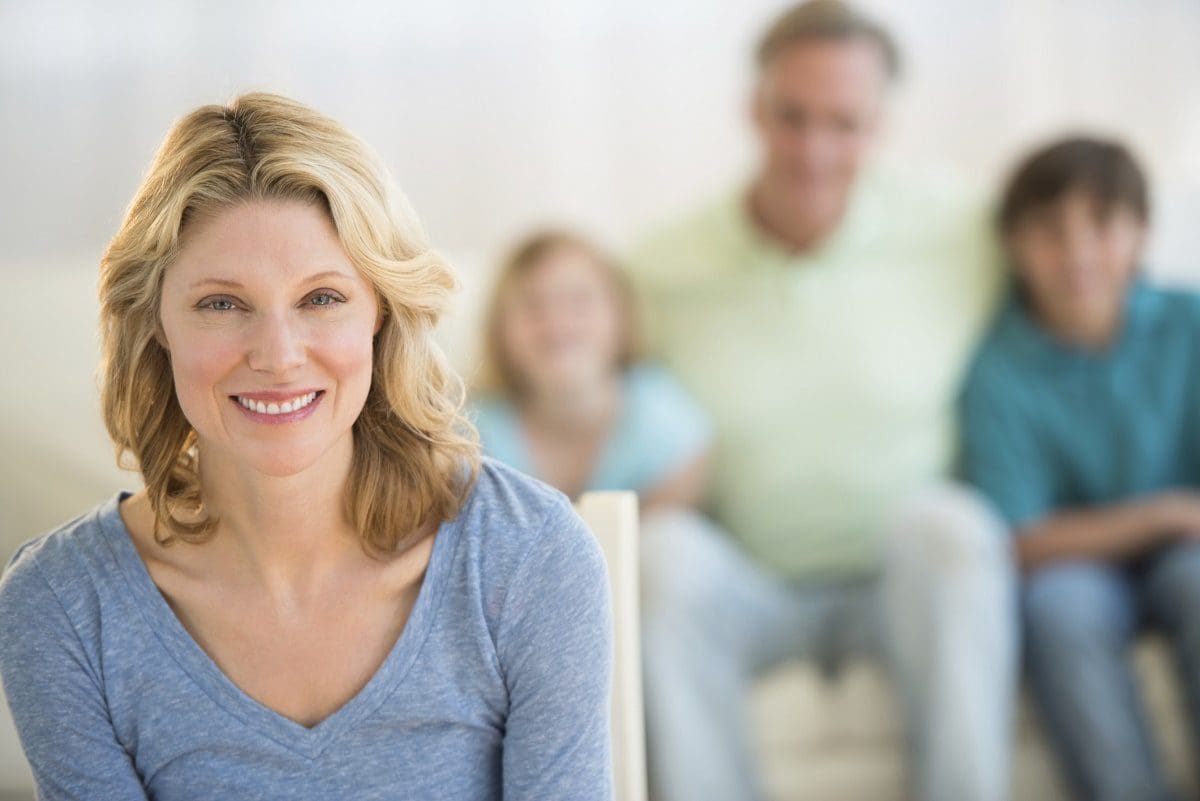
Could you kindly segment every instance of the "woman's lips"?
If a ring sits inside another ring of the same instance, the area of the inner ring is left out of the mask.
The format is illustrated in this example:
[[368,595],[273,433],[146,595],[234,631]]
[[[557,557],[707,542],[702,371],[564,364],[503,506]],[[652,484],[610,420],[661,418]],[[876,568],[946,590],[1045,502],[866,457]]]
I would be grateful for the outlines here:
[[252,421],[267,424],[280,424],[300,421],[311,415],[322,401],[325,394],[325,390],[315,390],[308,393],[269,401],[260,399],[262,395],[252,396],[229,396],[231,401],[241,413]]

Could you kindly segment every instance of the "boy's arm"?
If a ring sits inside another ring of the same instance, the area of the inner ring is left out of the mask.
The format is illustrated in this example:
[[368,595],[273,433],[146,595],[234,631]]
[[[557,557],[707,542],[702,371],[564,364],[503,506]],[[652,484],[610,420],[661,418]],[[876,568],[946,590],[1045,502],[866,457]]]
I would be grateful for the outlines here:
[[960,399],[963,468],[966,478],[992,500],[1015,534],[1014,553],[1021,567],[1028,571],[1051,562],[1068,559],[1115,561],[1131,557],[1180,534],[1200,536],[1200,493],[1189,490],[1168,491],[1101,506],[1065,507],[1058,501],[1059,468],[1046,437],[1051,436],[1037,425],[1037,416],[1012,389],[1015,383],[1011,375],[974,370]]
[[1189,490],[1167,492],[1110,505],[1059,511],[1018,528],[1015,549],[1021,568],[1030,571],[1047,563],[1067,559],[1086,559],[1104,561],[1117,561],[1132,557],[1175,536],[1200,534],[1200,495]]

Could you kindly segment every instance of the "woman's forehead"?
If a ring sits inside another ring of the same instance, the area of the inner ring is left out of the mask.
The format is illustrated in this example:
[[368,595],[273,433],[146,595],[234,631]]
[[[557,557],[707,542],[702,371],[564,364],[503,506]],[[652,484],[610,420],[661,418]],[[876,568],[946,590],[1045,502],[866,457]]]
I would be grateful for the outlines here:
[[175,282],[191,286],[200,281],[243,285],[259,280],[274,282],[307,280],[316,277],[342,277],[348,280],[363,280],[345,252],[333,223],[320,207],[296,202],[252,201],[231,206],[188,225],[187,235],[181,238],[179,253],[167,274],[174,273]]

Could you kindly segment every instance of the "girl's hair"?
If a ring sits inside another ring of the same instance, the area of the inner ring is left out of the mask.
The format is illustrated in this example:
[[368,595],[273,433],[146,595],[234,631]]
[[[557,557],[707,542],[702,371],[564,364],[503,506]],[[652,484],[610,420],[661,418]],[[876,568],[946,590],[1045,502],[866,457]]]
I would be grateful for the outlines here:
[[484,317],[482,359],[476,386],[480,391],[518,399],[524,392],[523,382],[506,351],[502,334],[506,301],[519,283],[549,256],[564,251],[573,251],[585,255],[601,272],[618,306],[621,332],[616,367],[624,370],[641,357],[640,328],[633,289],[627,276],[608,253],[586,237],[566,229],[546,229],[529,235],[515,246],[501,263]]
[[343,504],[368,553],[404,550],[426,523],[455,517],[479,471],[478,435],[462,415],[463,387],[431,335],[457,284],[452,270],[426,243],[418,222],[375,153],[335,121],[287,97],[251,92],[235,98],[228,106],[205,105],[186,115],[170,129],[101,262],[99,284],[102,350],[100,377],[103,415],[120,463],[130,454],[143,477],[156,518],[155,538],[164,545],[177,538],[194,543],[210,538],[219,521],[203,507],[198,465],[197,436],[177,401],[160,319],[162,277],[179,252],[181,233],[190,222],[246,201],[292,201],[318,205],[330,217],[349,259],[377,291],[383,322],[373,344],[373,372],[366,402],[352,429],[354,453]]

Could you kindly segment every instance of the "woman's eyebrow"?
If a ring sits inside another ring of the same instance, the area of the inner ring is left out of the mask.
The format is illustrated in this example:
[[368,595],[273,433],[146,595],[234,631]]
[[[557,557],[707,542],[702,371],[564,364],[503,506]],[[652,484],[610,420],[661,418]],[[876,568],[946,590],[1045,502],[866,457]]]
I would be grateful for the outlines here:
[[[214,277],[208,277],[199,280],[191,284],[189,288],[192,289],[205,285],[216,285],[223,286],[235,289],[243,289],[244,285],[234,280]],[[297,283],[305,284],[329,277],[334,277],[351,278],[346,272],[339,270],[327,270],[310,275]]]
[[243,285],[235,281],[217,278],[204,278],[192,283],[189,287],[190,290],[201,286],[210,284],[215,285],[224,286],[232,288],[242,288]]

